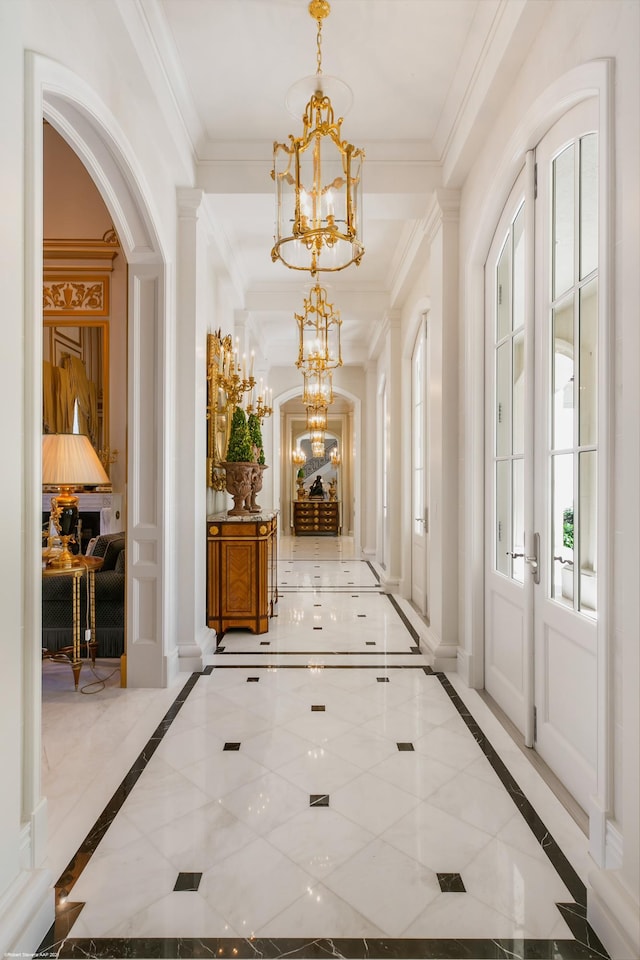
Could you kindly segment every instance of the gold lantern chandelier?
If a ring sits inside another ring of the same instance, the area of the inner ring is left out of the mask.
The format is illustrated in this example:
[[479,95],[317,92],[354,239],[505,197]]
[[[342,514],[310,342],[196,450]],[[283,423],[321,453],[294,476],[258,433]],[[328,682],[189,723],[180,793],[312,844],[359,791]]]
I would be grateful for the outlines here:
[[320,370],[316,371],[303,371],[303,392],[302,403],[307,409],[312,408],[313,410],[326,409],[333,401],[332,370]]
[[299,341],[299,351],[296,366],[311,372],[332,369],[342,366],[341,341],[341,320],[339,311],[335,309],[333,304],[327,301],[327,290],[315,283],[304,301],[304,313],[294,315],[298,325]]
[[310,432],[310,440],[312,456],[315,458],[324,458],[325,454],[325,434],[324,430],[316,430]]
[[327,426],[327,412],[325,408],[321,408],[307,407],[307,428],[309,431],[318,430],[326,430]]
[[362,189],[361,168],[365,152],[342,139],[341,128],[343,117],[336,120],[328,89],[342,91],[346,85],[322,74],[322,22],[330,14],[330,4],[325,0],[311,0],[308,9],[317,26],[317,70],[313,82],[313,90],[303,113],[303,132],[299,137],[289,136],[288,143],[274,143],[274,162],[272,177],[276,185],[276,231],[271,255],[274,262],[279,260],[291,269],[309,271],[314,278],[319,271],[335,272],[360,262],[364,252],[359,221]]

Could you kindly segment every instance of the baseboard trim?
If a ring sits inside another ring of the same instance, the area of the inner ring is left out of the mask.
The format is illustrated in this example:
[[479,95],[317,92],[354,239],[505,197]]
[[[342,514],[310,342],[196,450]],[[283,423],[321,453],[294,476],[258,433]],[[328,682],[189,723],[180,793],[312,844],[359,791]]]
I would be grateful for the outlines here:
[[0,901],[0,956],[16,955],[32,956],[55,920],[55,907],[52,872],[44,868],[27,871],[22,871]]
[[587,917],[590,924],[608,951],[612,960],[630,960],[640,956],[640,903],[636,900],[614,871],[606,871],[595,869],[589,875],[590,889],[587,890]]

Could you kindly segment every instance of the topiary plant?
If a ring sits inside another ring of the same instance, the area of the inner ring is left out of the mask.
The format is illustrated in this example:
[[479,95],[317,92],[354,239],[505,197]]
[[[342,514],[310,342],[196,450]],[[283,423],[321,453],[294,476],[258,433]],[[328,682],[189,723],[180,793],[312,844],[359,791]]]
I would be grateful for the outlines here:
[[245,413],[242,408],[236,407],[233,414],[230,436],[226,458],[228,462],[253,462],[253,456],[252,445]]
[[260,418],[254,413],[250,413],[247,422],[251,443],[258,450],[257,462],[264,466],[265,460],[261,430]]

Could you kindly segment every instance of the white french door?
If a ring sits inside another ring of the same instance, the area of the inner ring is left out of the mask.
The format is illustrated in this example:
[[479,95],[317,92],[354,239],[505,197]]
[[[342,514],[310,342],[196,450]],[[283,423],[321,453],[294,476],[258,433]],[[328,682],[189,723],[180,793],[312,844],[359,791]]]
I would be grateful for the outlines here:
[[[588,808],[596,777],[598,498],[598,293],[598,147],[596,101],[586,101],[563,117],[537,147],[512,192],[487,261],[487,381],[492,399],[487,405],[486,487],[490,501],[486,524],[485,687],[584,808]],[[534,192],[534,158],[537,171],[537,198]]]
[[389,566],[387,554],[389,541],[388,524],[388,480],[390,451],[389,450],[389,435],[387,385],[385,380],[382,391],[381,402],[381,419],[382,425],[381,448],[382,455],[381,462],[381,512],[380,545],[381,566],[387,570]]
[[486,468],[485,487],[489,497],[485,528],[486,559],[485,564],[485,688],[523,734],[527,733],[528,696],[527,687],[531,672],[531,637],[526,621],[524,545],[525,513],[525,482],[529,488],[531,464],[525,454],[525,330],[532,322],[530,283],[526,284],[526,247],[525,218],[530,216],[531,198],[525,198],[526,171],[522,171],[512,191],[494,238],[486,267],[486,384],[490,386],[486,406]]
[[426,315],[421,320],[414,345],[411,364],[412,372],[411,388],[412,398],[412,462],[411,466],[412,486],[411,589],[412,601],[423,616],[428,616],[428,516],[427,509],[428,499],[427,482],[428,472],[427,468],[428,444],[427,425],[428,421],[426,407],[428,394],[425,383],[425,375],[428,368],[427,357]]

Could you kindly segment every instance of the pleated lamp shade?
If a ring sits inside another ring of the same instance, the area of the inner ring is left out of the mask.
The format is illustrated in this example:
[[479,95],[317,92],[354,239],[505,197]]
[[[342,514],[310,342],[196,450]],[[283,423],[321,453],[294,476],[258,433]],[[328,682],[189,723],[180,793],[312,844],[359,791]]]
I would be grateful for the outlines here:
[[78,487],[80,486],[109,484],[110,481],[88,437],[80,434],[44,434],[42,438],[42,485]]

